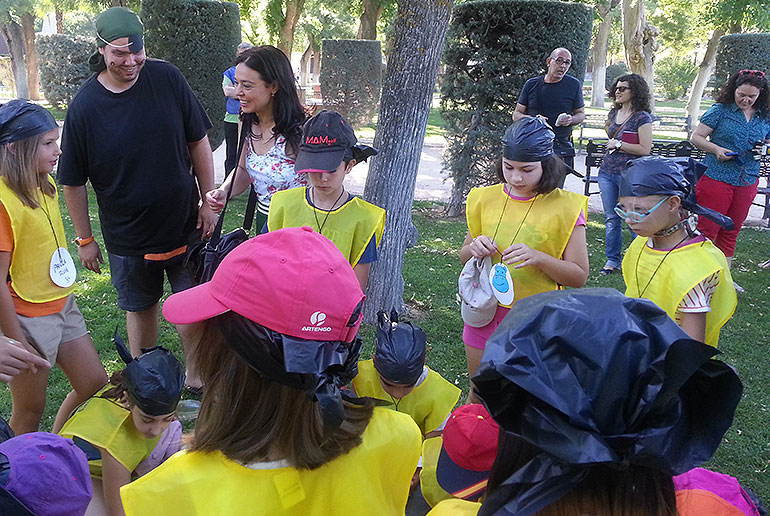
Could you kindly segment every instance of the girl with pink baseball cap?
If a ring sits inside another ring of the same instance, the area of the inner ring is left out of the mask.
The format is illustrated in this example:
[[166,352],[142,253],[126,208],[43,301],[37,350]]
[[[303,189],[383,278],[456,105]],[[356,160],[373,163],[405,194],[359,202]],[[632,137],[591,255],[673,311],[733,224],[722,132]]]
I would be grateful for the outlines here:
[[229,253],[217,269],[211,281],[169,297],[163,308],[164,317],[175,323],[201,322],[204,327],[200,340],[201,373],[206,389],[190,448],[176,454],[158,468],[120,490],[126,515],[231,515],[254,514],[318,516],[329,514],[363,515],[376,514],[404,514],[411,479],[420,455],[421,432],[408,415],[373,406],[373,401],[346,395],[340,388],[354,378],[362,341],[357,337],[364,295],[350,264],[330,240],[306,227],[280,229],[248,240]]

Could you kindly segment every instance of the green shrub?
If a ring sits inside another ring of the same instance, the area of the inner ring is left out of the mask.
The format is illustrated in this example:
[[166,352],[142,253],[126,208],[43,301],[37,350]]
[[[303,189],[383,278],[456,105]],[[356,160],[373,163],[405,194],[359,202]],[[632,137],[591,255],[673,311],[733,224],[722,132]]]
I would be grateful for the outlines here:
[[141,16],[145,29],[145,44],[148,56],[167,60],[178,67],[201,102],[213,125],[208,134],[212,148],[217,148],[224,139],[223,122],[225,110],[225,99],[222,92],[222,73],[233,64],[236,48],[241,40],[239,11],[236,3],[207,0],[142,0]]
[[609,89],[617,77],[629,73],[629,70],[624,62],[619,62],[611,65],[606,68],[605,84],[605,88],[609,93]]
[[654,70],[655,78],[655,84],[663,95],[665,99],[678,99],[684,97],[698,73],[698,67],[691,60],[680,57],[666,57],[656,61]]
[[40,85],[45,98],[55,107],[59,107],[69,104],[77,91],[82,84],[91,74],[88,64],[88,58],[95,49],[95,44],[93,38],[60,34],[39,34],[36,38],[36,44],[38,52]]
[[518,96],[526,80],[544,72],[546,59],[554,48],[565,47],[572,52],[573,63],[569,73],[583,81],[591,36],[592,10],[586,4],[547,0],[479,0],[462,3],[454,7],[443,59],[446,69],[441,85],[441,110],[446,123],[448,145],[444,157],[444,165],[455,181],[448,211],[455,215],[470,188],[494,180],[493,163],[501,154],[500,140],[506,127],[511,123]]
[[322,40],[322,63],[319,80],[324,107],[339,111],[352,126],[358,128],[370,123],[378,108],[382,86],[382,58],[380,42],[375,40]]
[[715,87],[714,94],[724,85],[732,74],[743,69],[755,69],[770,73],[770,33],[746,33],[742,34],[731,34],[723,36],[720,40],[717,53],[714,80]]

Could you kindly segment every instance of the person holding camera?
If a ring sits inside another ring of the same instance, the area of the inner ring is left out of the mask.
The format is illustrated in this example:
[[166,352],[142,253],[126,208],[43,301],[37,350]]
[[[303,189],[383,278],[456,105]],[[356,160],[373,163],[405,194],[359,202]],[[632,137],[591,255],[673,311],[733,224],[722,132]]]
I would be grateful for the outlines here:
[[[698,203],[730,217],[734,223],[734,229],[728,231],[709,220],[701,218],[697,228],[723,252],[731,265],[738,235],[757,192],[760,167],[757,151],[770,137],[770,86],[763,70],[741,70],[731,76],[720,92],[715,103],[702,117],[690,140],[692,144],[707,153],[703,161],[708,168],[695,187]],[[736,290],[743,291],[741,287],[736,284]]]
[[[546,60],[547,70],[545,75],[532,78],[526,82],[519,97],[513,116],[514,122],[525,115],[545,117],[555,134],[554,145],[554,153],[560,157],[570,169],[574,169],[574,161],[575,151],[572,142],[572,126],[579,124],[584,120],[585,114],[581,81],[566,74],[572,63],[571,52],[565,48],[558,48],[553,50]],[[559,185],[559,188],[564,187],[564,178]]]

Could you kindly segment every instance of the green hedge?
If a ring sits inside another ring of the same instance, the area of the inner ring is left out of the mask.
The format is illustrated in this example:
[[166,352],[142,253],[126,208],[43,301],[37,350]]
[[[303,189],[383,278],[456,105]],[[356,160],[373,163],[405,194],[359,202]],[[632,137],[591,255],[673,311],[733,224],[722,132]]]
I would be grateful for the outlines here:
[[674,56],[669,56],[656,61],[654,71],[656,89],[663,94],[665,99],[679,99],[684,97],[698,73],[698,66],[692,62],[692,60],[684,57]]
[[322,40],[322,49],[321,69],[319,79],[324,107],[340,112],[352,126],[358,128],[370,123],[378,108],[382,86],[382,55],[380,42],[373,40]]
[[620,76],[629,73],[629,71],[625,63],[619,62],[611,65],[606,68],[605,77],[605,88],[608,93],[609,89],[612,85],[615,79]]
[[212,148],[217,148],[224,140],[223,123],[225,108],[225,98],[222,92],[222,73],[232,65],[237,47],[241,40],[239,9],[236,3],[207,0],[143,0],[140,14],[145,26],[145,44],[148,56],[167,60],[179,68],[200,100],[213,125],[208,134]]
[[500,140],[506,127],[510,124],[519,93],[527,79],[544,73],[546,59],[554,48],[565,47],[572,52],[573,63],[568,73],[583,81],[591,38],[593,16],[592,9],[584,4],[545,0],[480,0],[461,3],[454,8],[443,59],[446,68],[441,84],[441,110],[447,126],[448,144],[443,163],[456,183],[449,211],[453,214],[471,187],[491,182],[494,176],[493,163],[501,154]]
[[66,106],[70,102],[81,85],[91,74],[88,65],[89,56],[95,49],[93,38],[60,34],[37,34],[36,39],[36,45],[38,53],[40,82],[41,89],[47,101],[56,107]]
[[743,69],[755,69],[770,73],[770,33],[748,33],[744,34],[731,34],[723,36],[720,40],[717,53],[715,70],[713,79],[715,88],[714,93],[715,95],[727,81],[732,74]]

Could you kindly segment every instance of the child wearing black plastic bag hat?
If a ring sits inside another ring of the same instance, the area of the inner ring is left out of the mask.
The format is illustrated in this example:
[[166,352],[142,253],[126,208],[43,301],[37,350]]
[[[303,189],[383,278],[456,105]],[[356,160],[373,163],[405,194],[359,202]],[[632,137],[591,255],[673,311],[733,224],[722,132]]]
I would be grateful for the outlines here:
[[116,331],[115,342],[119,355],[126,365],[123,370],[113,373],[109,384],[75,411],[63,426],[60,435],[71,438],[87,456],[94,489],[94,497],[89,507],[95,514],[104,511],[111,516],[124,515],[119,489],[150,468],[139,469],[140,464],[145,467],[148,462],[159,463],[180,449],[181,425],[177,420],[175,412],[182,393],[185,379],[184,368],[170,351],[160,346],[143,350],[143,354],[134,359]]
[[660,307],[686,331],[692,338],[716,347],[721,327],[730,319],[737,305],[736,293],[725,256],[714,244],[696,229],[698,217],[706,217],[725,227],[732,227],[732,220],[716,211],[697,205],[694,188],[698,174],[702,172],[702,165],[688,158],[671,159],[650,156],[631,160],[621,174],[618,203],[614,210],[638,236],[629,247],[622,261],[623,275],[627,287],[626,296],[648,298]]
[[691,338],[650,300],[628,298],[612,289],[581,289],[538,294],[520,302],[489,340],[479,369],[473,380],[479,397],[501,428],[498,450],[482,505],[454,499],[437,505],[430,515],[538,516],[595,514],[617,516],[696,516],[694,497],[678,497],[672,477],[685,473],[711,457],[731,423],[743,388],[733,368],[713,358],[719,351]]

